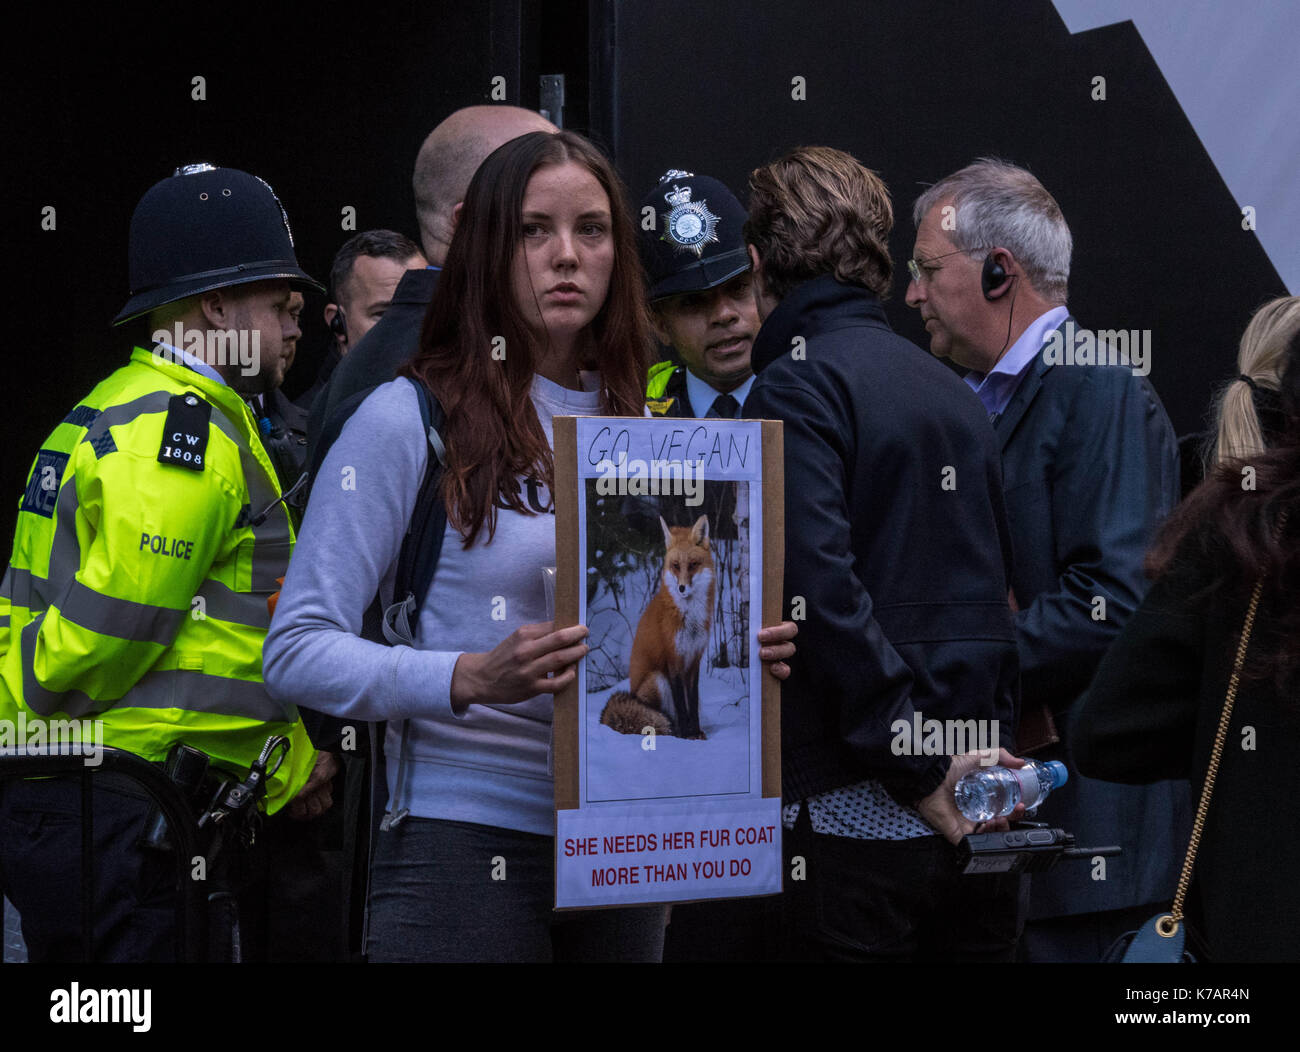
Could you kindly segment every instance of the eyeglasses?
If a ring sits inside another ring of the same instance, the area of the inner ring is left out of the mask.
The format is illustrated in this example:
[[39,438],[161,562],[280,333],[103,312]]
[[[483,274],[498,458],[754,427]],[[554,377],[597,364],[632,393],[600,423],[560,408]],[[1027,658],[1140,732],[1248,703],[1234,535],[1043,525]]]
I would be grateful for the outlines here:
[[920,284],[929,276],[926,272],[943,268],[930,266],[935,262],[956,254],[967,254],[974,252],[982,251],[982,249],[973,249],[971,250],[957,250],[927,259],[909,259],[906,264],[912,280]]

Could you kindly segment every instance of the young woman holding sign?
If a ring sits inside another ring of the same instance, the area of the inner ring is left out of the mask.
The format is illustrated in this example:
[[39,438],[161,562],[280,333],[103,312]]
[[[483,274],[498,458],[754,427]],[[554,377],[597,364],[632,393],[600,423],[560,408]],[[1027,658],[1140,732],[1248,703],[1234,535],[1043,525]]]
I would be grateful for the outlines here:
[[[553,783],[549,768],[552,696],[571,684],[587,647],[585,625],[553,630],[545,604],[541,568],[554,565],[552,417],[558,415],[642,415],[650,338],[633,225],[621,185],[605,157],[575,134],[537,132],[509,141],[488,157],[470,183],[417,354],[402,372],[431,389],[445,410],[447,532],[436,574],[415,626],[415,647],[388,647],[359,638],[363,612],[375,594],[390,596],[396,560],[428,457],[415,388],[403,378],[378,388],[348,422],[322,467],[265,650],[266,682],[278,696],[344,717],[386,721],[390,809],[408,808],[409,817],[379,834],[372,874],[368,950],[373,961],[657,960],[662,949],[664,909],[640,907],[557,915],[553,913]],[[795,626],[787,624],[760,632],[761,655],[779,679],[787,676]],[[355,489],[332,486],[350,468]],[[405,745],[395,728],[408,721]]]

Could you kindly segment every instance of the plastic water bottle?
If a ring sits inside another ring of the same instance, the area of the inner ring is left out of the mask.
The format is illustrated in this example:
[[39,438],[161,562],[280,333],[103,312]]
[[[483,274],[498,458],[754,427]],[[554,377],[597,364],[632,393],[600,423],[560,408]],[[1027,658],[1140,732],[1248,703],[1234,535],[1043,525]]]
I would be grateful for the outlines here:
[[1065,765],[1059,761],[1043,761],[1027,760],[1024,767],[1016,769],[999,766],[980,768],[963,776],[954,787],[958,810],[970,821],[981,822],[1008,815],[1013,811],[1017,803],[1023,803],[1028,810],[1038,806],[1052,790],[1065,784],[1069,775]]

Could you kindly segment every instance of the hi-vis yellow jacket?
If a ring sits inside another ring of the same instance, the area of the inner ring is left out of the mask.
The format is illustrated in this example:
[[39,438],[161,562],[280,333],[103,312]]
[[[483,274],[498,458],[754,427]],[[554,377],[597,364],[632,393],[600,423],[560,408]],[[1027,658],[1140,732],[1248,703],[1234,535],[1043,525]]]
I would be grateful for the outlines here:
[[272,733],[290,737],[290,752],[268,786],[267,811],[279,811],[306,782],[316,756],[294,706],[272,700],[262,683],[262,647],[269,620],[266,600],[286,571],[295,537],[251,412],[231,387],[137,347],[129,363],[96,386],[55,429],[37,455],[21,499],[12,556],[0,590],[0,719],[69,719],[83,741],[94,742],[92,719],[102,721],[102,743],[160,762],[174,742],[183,741],[241,778]]

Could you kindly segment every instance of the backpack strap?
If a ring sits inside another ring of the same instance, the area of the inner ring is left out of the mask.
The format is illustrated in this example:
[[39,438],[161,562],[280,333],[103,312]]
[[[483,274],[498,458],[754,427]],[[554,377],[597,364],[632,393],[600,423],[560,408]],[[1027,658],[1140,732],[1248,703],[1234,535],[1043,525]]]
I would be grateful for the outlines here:
[[[431,451],[399,554],[394,583],[394,602],[385,609],[378,595],[364,613],[361,637],[372,641],[412,645],[420,608],[432,581],[441,550],[446,522],[446,510],[440,494],[440,482],[447,455],[441,432],[446,416],[439,402],[423,384],[409,379],[416,390],[423,431]],[[386,759],[383,746],[386,724],[371,724],[371,803],[374,819],[369,830],[368,859],[373,859],[376,835],[397,825],[410,813],[402,804],[410,721],[401,720],[396,779],[396,792],[391,804],[387,799]],[[324,459],[353,413],[378,385],[372,385],[354,393],[336,405],[315,438],[308,484],[313,485]],[[369,927],[369,907],[365,914],[365,928]]]
[[440,555],[447,519],[440,483],[445,466],[446,450],[440,431],[445,425],[445,414],[439,402],[424,385],[408,379],[417,390],[422,424],[430,449],[425,472],[399,554],[394,580],[393,603],[383,611],[382,630],[385,640],[392,645],[412,645],[419,613],[433,578]]
[[[416,389],[424,432],[430,448],[425,471],[398,558],[393,591],[394,602],[383,611],[381,625],[384,639],[391,645],[412,645],[420,610],[433,578],[441,550],[446,524],[446,509],[440,491],[440,481],[445,467],[446,451],[440,431],[445,424],[445,414],[440,404],[424,384],[408,379]],[[410,811],[402,805],[410,727],[408,719],[400,720],[400,738],[394,796],[378,828],[386,832],[399,824]]]

